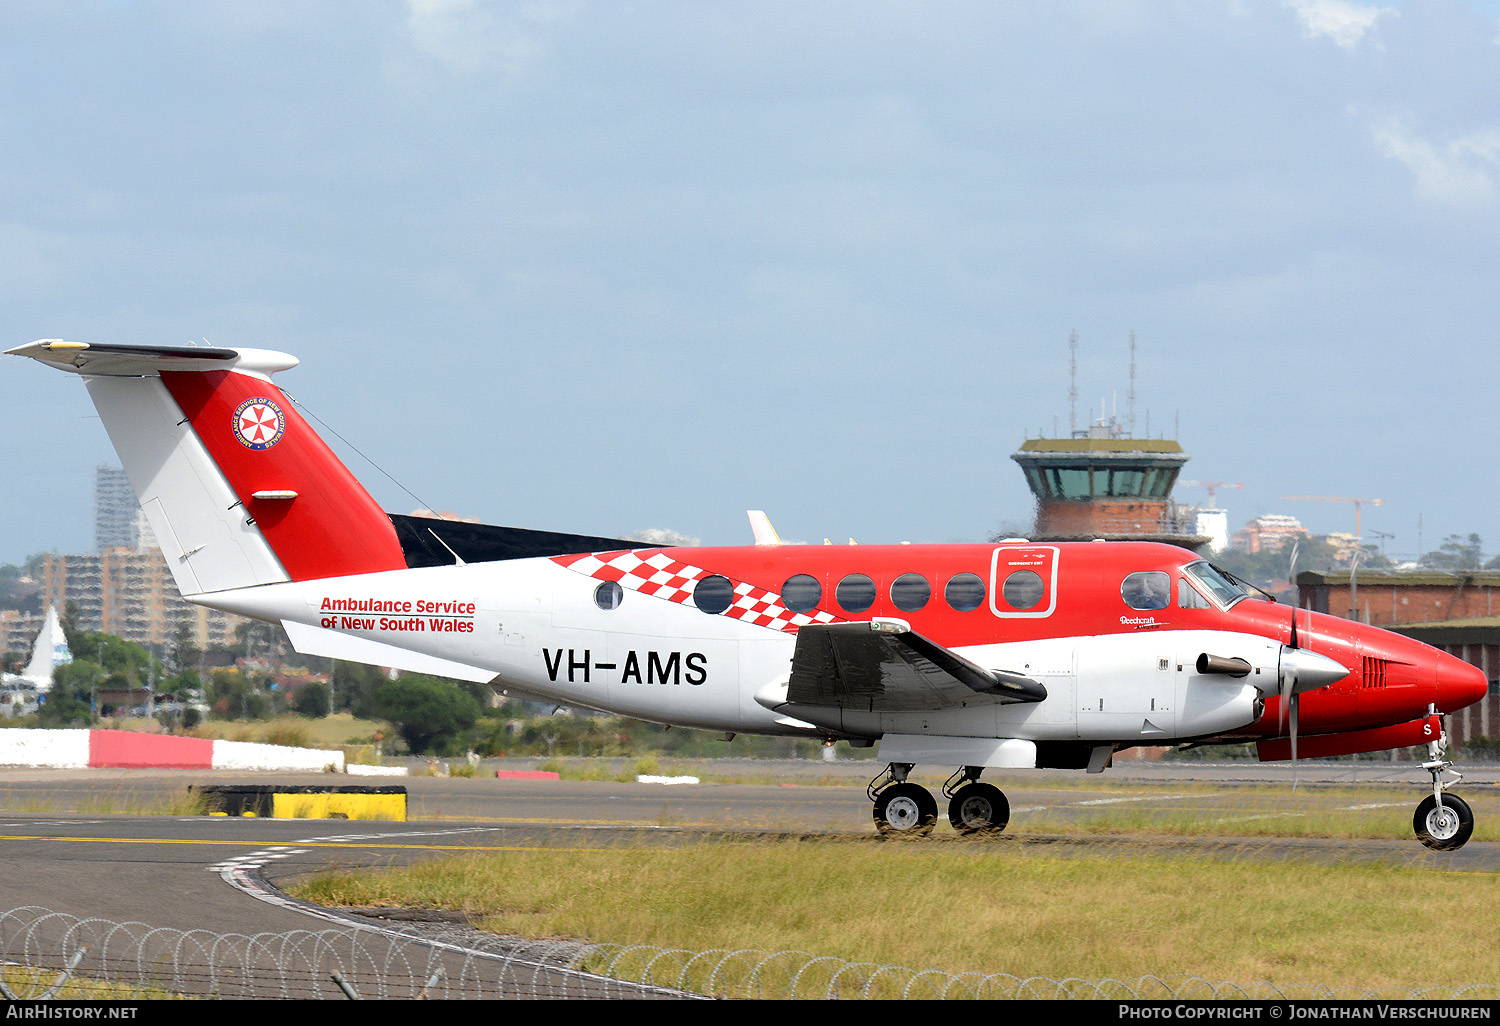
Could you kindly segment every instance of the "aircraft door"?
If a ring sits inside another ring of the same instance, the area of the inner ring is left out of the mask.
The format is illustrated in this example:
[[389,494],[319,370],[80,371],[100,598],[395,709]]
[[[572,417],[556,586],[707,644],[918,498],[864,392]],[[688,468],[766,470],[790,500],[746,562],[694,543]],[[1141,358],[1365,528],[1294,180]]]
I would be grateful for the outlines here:
[[1057,607],[1059,550],[1055,546],[1026,545],[997,548],[992,555],[990,594],[990,609],[995,616],[1005,618],[1043,618],[1051,616]]
[[481,593],[476,628],[481,658],[488,654],[497,668],[512,679],[519,680],[541,673],[552,653],[543,646],[556,647],[553,638],[552,595],[550,581],[507,566]]

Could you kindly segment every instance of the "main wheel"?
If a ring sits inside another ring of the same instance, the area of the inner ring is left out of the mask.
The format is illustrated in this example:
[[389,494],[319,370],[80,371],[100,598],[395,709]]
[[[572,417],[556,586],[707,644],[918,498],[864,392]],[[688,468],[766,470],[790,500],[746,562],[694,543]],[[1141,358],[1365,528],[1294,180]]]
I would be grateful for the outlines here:
[[932,831],[937,815],[936,801],[926,789],[917,785],[903,782],[889,785],[877,794],[874,805],[874,819],[877,831],[886,836],[926,836]]
[[953,828],[963,834],[1003,831],[1008,824],[1009,810],[1008,800],[998,788],[986,783],[974,782],[963,786],[954,795],[949,804],[948,815]]
[[1416,809],[1413,824],[1417,838],[1427,847],[1437,850],[1455,850],[1463,846],[1470,837],[1473,829],[1473,814],[1467,803],[1455,795],[1443,794],[1441,809],[1434,794],[1427,796]]

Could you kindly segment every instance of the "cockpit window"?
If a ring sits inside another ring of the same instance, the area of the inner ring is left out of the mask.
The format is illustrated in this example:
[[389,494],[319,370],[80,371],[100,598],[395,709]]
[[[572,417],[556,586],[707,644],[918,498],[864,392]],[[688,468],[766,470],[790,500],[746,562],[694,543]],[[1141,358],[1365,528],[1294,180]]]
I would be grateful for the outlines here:
[[1142,571],[1129,574],[1124,579],[1121,586],[1121,597],[1130,608],[1138,610],[1152,610],[1165,608],[1170,604],[1171,598],[1170,578],[1167,573],[1160,571]]
[[1226,610],[1248,595],[1241,587],[1205,561],[1198,561],[1184,566],[1183,571],[1196,582],[1218,602]]
[[1205,609],[1212,608],[1211,603],[1190,583],[1186,577],[1179,577],[1178,582],[1178,606],[1183,609]]

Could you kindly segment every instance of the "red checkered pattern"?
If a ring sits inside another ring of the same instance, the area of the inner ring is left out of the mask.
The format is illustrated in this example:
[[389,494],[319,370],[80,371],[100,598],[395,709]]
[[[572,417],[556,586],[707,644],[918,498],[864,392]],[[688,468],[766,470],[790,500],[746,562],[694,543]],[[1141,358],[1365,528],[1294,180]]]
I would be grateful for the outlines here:
[[[599,580],[619,582],[625,589],[683,604],[690,604],[697,581],[712,575],[709,571],[672,558],[658,549],[612,553],[554,556],[553,560],[560,565]],[[734,601],[723,614],[752,624],[790,633],[807,624],[835,622],[842,619],[819,609],[807,614],[791,612],[780,603],[780,594],[730,579],[734,587]]]

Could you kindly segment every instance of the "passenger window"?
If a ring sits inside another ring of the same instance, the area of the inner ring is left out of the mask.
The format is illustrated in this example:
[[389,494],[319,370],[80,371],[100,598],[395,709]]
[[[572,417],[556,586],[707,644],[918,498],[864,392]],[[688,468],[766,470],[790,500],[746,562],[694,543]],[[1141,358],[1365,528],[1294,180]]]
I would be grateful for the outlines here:
[[596,588],[594,598],[596,605],[603,610],[612,610],[618,608],[623,599],[624,589],[618,582],[608,581],[602,583]]
[[816,578],[806,574],[796,574],[784,583],[781,594],[782,603],[789,611],[797,613],[807,613],[816,608],[821,599],[821,584]]
[[908,612],[920,611],[929,602],[931,595],[931,586],[925,577],[916,573],[906,573],[897,578],[891,587],[891,600],[897,609]]
[[1178,591],[1178,604],[1181,609],[1204,609],[1211,608],[1211,603],[1203,596],[1184,578],[1179,578]]
[[1121,586],[1121,594],[1124,601],[1130,608],[1138,610],[1151,610],[1167,608],[1171,599],[1170,579],[1167,573],[1158,571],[1132,573],[1125,578]]
[[871,578],[862,574],[850,574],[841,580],[837,586],[835,595],[837,603],[846,611],[852,613],[863,612],[873,606],[876,596],[876,587]]
[[693,599],[696,606],[705,613],[718,614],[728,609],[734,598],[733,584],[725,577],[718,575],[711,575],[699,581],[694,590]]
[[1028,610],[1038,605],[1042,599],[1046,588],[1040,575],[1030,570],[1018,570],[1009,575],[1002,586],[1002,595],[1006,603],[1016,610]]
[[960,573],[951,578],[945,588],[945,597],[949,605],[956,611],[965,612],[975,610],[983,604],[986,592],[984,582],[974,573]]

